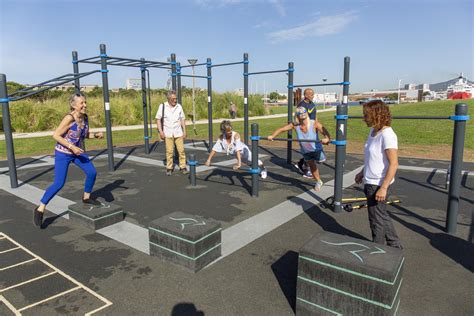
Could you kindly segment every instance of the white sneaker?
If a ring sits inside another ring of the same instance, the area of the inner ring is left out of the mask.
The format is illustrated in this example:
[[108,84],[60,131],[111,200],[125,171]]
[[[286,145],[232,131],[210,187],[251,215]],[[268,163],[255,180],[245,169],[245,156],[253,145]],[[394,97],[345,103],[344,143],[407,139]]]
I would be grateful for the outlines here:
[[260,173],[260,177],[263,179],[267,178],[267,170],[264,168],[263,167]]
[[323,185],[324,184],[322,180],[318,180],[315,185],[314,190],[317,192],[319,192],[321,189]]

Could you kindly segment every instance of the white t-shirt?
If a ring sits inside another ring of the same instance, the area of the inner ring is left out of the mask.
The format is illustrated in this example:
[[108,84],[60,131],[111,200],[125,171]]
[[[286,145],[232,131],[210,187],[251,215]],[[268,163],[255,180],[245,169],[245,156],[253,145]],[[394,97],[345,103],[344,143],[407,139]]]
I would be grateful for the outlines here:
[[[385,150],[388,149],[398,149],[398,143],[397,136],[391,127],[387,127],[381,131],[376,136],[372,136],[373,128],[370,129],[369,136],[365,145],[364,154],[364,180],[366,184],[381,185],[386,175],[389,164]],[[393,183],[394,179],[390,182]]]
[[212,149],[213,150],[219,153],[225,153],[228,155],[235,155],[237,150],[241,151],[241,154],[244,147],[248,147],[243,143],[241,142],[240,138],[236,139],[236,132],[232,130],[232,134],[229,144],[227,141],[225,137],[225,135],[221,135],[217,140]]
[[[183,137],[183,132],[181,124],[181,120],[184,120],[185,118],[184,112],[181,105],[177,103],[174,107],[169,105],[168,102],[164,102],[165,107],[163,125],[165,126],[162,126],[165,137]],[[158,120],[161,120],[163,112],[163,104],[160,104],[155,118]]]
[[[246,144],[241,141],[240,138],[236,138],[236,132],[232,130],[232,135],[229,144],[226,139],[225,135],[221,135],[217,140],[212,149],[214,151],[220,153],[225,153],[228,155],[236,155],[236,151],[240,151],[241,155],[241,159],[245,164],[251,165],[252,161],[252,153]],[[258,165],[262,167],[263,163],[261,160],[258,160]]]

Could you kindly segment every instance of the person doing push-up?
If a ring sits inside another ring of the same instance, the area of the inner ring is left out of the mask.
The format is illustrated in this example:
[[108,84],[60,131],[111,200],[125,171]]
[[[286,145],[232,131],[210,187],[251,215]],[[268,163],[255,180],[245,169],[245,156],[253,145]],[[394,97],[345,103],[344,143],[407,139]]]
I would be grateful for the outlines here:
[[[222,133],[217,140],[212,149],[205,164],[206,166],[210,166],[212,159],[216,153],[225,153],[228,155],[235,155],[237,160],[237,164],[233,166],[234,171],[240,168],[242,161],[251,167],[252,163],[252,154],[250,150],[246,144],[241,141],[239,133],[235,132],[230,121],[225,119],[220,125],[220,129]],[[260,175],[263,180],[267,177],[267,172],[261,160],[258,160],[258,165],[260,169]]]

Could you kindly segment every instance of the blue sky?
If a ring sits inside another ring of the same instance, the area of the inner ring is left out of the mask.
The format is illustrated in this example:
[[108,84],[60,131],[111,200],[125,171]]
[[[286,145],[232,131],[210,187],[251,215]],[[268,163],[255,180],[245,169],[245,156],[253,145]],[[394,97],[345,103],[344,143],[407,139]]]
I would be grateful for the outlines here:
[[[474,6],[471,0],[336,1],[222,0],[129,1],[21,0],[0,0],[0,72],[7,74],[7,79],[23,83],[37,83],[72,71],[71,51],[78,50],[80,59],[98,55],[99,43],[106,43],[109,56],[150,59],[163,62],[170,53],[175,53],[183,65],[191,57],[204,61],[208,56],[216,63],[240,61],[244,52],[249,53],[250,72],[286,68],[290,60],[295,63],[295,84],[318,83],[325,77],[330,82],[342,81],[344,55],[351,57],[350,92],[397,88],[399,78],[404,83],[434,83],[454,78],[462,71],[467,78],[473,79],[473,62],[474,40],[473,32]],[[243,65],[213,68],[213,88],[218,91],[234,90],[243,86]],[[287,78],[285,73],[250,77],[251,91],[286,91]],[[110,87],[124,87],[126,78],[139,78],[139,72],[136,68],[110,67],[109,77]],[[152,70],[151,83],[153,87],[165,87],[167,78],[166,70]],[[97,76],[83,79],[83,83],[101,83]],[[197,79],[197,86],[206,87],[205,79]],[[95,66],[80,64],[82,72]],[[183,79],[183,85],[191,86],[191,79]],[[204,74],[206,68],[196,69],[197,74]]]

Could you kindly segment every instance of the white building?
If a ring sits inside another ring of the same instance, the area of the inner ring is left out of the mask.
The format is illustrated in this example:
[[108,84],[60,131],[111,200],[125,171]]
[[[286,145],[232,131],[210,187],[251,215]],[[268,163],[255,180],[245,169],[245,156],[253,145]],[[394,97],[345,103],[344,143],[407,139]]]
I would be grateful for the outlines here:
[[142,88],[142,84],[141,79],[132,78],[128,78],[126,81],[126,89],[141,90]]
[[405,84],[405,90],[416,90],[416,84],[414,83],[408,83],[410,84]]
[[417,86],[418,91],[419,90],[423,90],[424,92],[426,91],[430,91],[430,85],[426,83],[422,84],[421,84]]
[[316,103],[325,103],[323,102],[330,103],[337,102],[338,100],[337,93],[335,92],[326,92],[325,94],[323,93],[315,93],[314,95],[313,102]]

